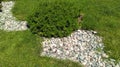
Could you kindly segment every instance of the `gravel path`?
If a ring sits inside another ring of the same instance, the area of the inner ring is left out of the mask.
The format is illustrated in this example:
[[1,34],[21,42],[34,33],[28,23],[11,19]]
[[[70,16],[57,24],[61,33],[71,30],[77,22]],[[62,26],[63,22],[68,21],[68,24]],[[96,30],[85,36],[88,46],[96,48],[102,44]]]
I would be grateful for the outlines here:
[[94,31],[93,31],[77,30],[77,31],[71,34],[70,36],[62,38],[53,38],[47,39],[49,38],[44,38],[44,42],[42,43],[43,45],[43,50],[41,56],[45,56],[52,57],[60,59],[67,59],[78,62],[82,63],[85,67],[120,67],[120,63],[116,65],[115,65],[114,61],[116,60],[112,59],[110,61],[106,60],[108,59],[104,60],[101,58],[108,58],[108,55],[105,54],[103,50],[104,47],[102,42],[102,38],[98,36],[97,37],[94,33]]
[[26,30],[27,29],[27,25],[26,27],[27,23],[26,21],[16,21],[16,19],[17,18],[13,17],[11,10],[14,4],[14,2],[12,1],[8,1],[10,2],[2,2],[2,7],[3,5],[2,10],[2,12],[0,12],[0,29],[9,31],[13,31]]

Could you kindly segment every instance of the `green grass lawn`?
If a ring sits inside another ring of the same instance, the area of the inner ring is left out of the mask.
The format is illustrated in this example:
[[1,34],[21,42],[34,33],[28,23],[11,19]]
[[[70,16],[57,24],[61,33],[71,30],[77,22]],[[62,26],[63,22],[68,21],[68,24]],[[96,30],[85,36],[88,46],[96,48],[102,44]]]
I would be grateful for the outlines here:
[[[105,45],[105,49],[104,49],[107,54],[109,54],[110,58],[113,58],[117,60],[117,61],[120,60],[120,46],[119,48],[120,44],[120,18],[119,20],[120,16],[120,0],[76,0],[76,4],[77,7],[78,5],[81,9],[81,13],[85,14],[84,15],[84,17],[82,25],[82,29],[89,30],[93,30],[97,31],[99,35],[103,37],[104,45]],[[42,0],[16,0],[16,3],[14,9],[13,7],[13,12],[14,16],[15,16],[20,20],[26,20],[29,15],[34,12],[34,8],[36,8],[37,7],[39,3],[41,3]],[[68,0],[71,1],[75,1],[75,0]],[[52,1],[54,0],[50,0],[48,1]]]
[[7,32],[0,30],[0,67],[81,67],[80,64],[73,62],[72,62],[68,60],[59,60],[51,58],[46,57],[42,57],[41,58],[40,53],[41,48],[42,50],[40,42],[42,41],[40,37],[38,37],[35,35],[31,34],[31,32],[30,31],[14,32]]
[[[42,41],[41,38],[35,35],[31,34],[31,32],[27,30],[28,31],[14,32],[7,32],[0,30],[0,67],[79,67],[81,66],[77,63],[72,62],[68,60],[66,60],[64,61],[46,57],[40,57],[41,44],[39,43]],[[82,29],[92,30],[96,30],[98,33],[98,35],[102,36],[105,45],[105,49],[104,49],[107,54],[109,54],[110,58],[113,58],[117,60],[120,60],[120,33],[120,18],[119,20],[120,14],[120,0],[76,0],[76,4],[77,7],[78,5],[81,9],[81,13],[85,14],[84,15],[82,26]],[[34,10],[38,5],[41,1],[42,0],[16,0],[15,6],[12,11],[13,11],[14,16],[16,17],[20,20],[26,20],[29,15],[34,12]],[[75,1],[75,0],[69,0],[71,1]],[[54,0],[50,0],[48,1],[52,1]]]

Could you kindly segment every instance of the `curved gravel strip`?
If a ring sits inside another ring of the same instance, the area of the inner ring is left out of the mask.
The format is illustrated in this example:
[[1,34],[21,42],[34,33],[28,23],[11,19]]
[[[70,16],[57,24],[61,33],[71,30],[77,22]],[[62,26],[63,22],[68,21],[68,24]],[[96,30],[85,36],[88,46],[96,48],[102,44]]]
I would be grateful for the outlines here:
[[14,3],[13,1],[8,1],[10,2],[2,2],[2,7],[3,5],[2,10],[2,12],[0,12],[0,29],[9,31],[13,31],[26,30],[27,29],[27,25],[26,27],[27,23],[26,21],[16,21],[16,20],[15,16],[14,18],[11,11],[12,7],[13,9]]
[[45,56],[52,57],[60,59],[67,59],[78,62],[82,63],[85,67],[120,67],[120,63],[119,65],[115,65],[114,61],[116,60],[111,59],[110,61],[101,59],[104,58],[108,58],[108,55],[105,54],[103,50],[104,47],[102,42],[102,38],[98,36],[97,37],[94,33],[94,31],[93,31],[77,30],[77,31],[71,34],[70,36],[62,38],[53,38],[47,39],[49,38],[44,38],[44,42],[42,42],[43,46],[43,50],[41,54],[41,56]]

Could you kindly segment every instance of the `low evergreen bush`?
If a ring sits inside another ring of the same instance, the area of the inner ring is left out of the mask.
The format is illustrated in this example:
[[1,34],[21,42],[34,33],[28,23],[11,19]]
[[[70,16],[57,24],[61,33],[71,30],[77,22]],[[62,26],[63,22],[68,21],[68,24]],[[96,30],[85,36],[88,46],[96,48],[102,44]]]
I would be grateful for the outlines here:
[[79,10],[78,6],[76,6],[74,2],[60,1],[53,1],[55,2],[51,1],[53,2],[46,1],[48,2],[44,2],[40,3],[38,7],[33,14],[31,14],[28,18],[28,26],[32,32],[41,36],[46,37],[63,37],[68,36],[72,32],[78,29],[79,27],[80,29],[80,24],[78,22],[78,18],[80,14],[80,8]]

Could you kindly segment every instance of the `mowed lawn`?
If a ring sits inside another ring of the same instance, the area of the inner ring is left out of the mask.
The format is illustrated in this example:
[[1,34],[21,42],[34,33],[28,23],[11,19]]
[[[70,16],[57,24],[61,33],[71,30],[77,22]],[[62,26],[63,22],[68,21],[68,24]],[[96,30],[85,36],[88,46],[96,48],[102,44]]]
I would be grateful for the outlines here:
[[[118,62],[120,59],[120,7],[119,3],[120,5],[120,0],[69,0],[67,1],[72,1],[76,3],[76,6],[80,6],[78,7],[81,8],[81,13],[85,14],[84,15],[83,22],[81,23],[82,25],[82,29],[89,30],[94,30],[98,32],[98,36],[99,35],[103,37],[103,41],[105,46],[105,49],[104,49],[107,54],[109,54],[109,57],[117,60]],[[15,16],[20,20],[26,20],[29,15],[33,13],[35,9],[38,5],[40,2],[41,4],[43,0],[20,0],[16,0],[16,3],[14,9],[13,7],[13,12],[14,16]],[[48,1],[52,2],[53,1],[55,0],[47,0]],[[45,2],[46,0],[44,0]]]

